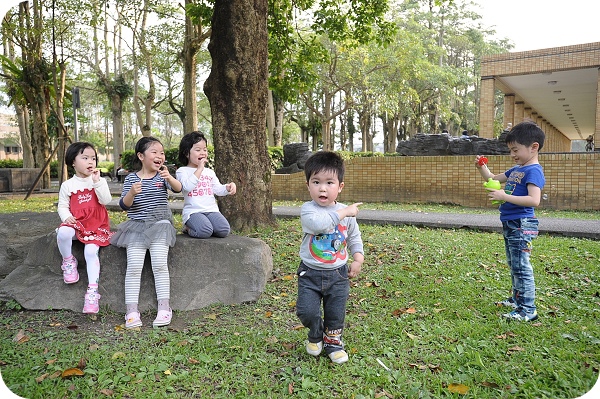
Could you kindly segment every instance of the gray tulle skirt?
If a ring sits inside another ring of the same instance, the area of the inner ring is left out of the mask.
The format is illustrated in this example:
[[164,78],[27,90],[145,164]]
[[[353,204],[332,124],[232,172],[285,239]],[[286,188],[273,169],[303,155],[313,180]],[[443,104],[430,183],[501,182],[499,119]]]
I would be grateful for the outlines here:
[[169,209],[168,213],[163,211],[159,214],[155,214],[143,221],[130,219],[118,225],[117,230],[110,240],[110,243],[118,247],[126,247],[131,243],[142,244],[148,249],[151,243],[156,242],[163,242],[172,247],[175,245],[177,233],[173,225],[172,215]]

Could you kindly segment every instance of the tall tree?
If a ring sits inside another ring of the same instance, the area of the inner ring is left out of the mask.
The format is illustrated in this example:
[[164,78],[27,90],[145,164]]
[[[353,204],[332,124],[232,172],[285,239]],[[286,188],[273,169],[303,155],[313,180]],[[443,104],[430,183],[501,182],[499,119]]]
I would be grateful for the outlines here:
[[20,140],[23,151],[23,168],[33,168],[35,164],[32,151],[30,130],[29,129],[29,111],[24,94],[18,82],[23,79],[23,70],[22,65],[15,52],[15,37],[14,35],[16,27],[15,19],[17,15],[10,10],[4,17],[2,24],[2,42],[4,54],[2,61],[3,68],[2,75],[6,81],[7,93],[14,108],[19,129]]
[[46,168],[42,170],[41,188],[50,188],[50,170],[47,162],[50,155],[50,142],[47,127],[47,122],[50,100],[50,67],[42,54],[43,30],[43,6],[40,0],[33,0],[31,9],[28,2],[19,3],[19,20],[18,39],[20,43],[23,67],[23,80],[18,82],[24,94],[31,112],[32,132],[32,138],[31,142],[34,161],[36,167],[43,168],[46,164]]
[[185,31],[182,51],[180,57],[184,67],[184,113],[185,117],[184,128],[185,133],[197,130],[198,126],[197,103],[196,91],[197,83],[197,55],[204,43],[211,35],[211,28],[207,27],[212,17],[213,10],[211,7],[212,0],[195,2],[192,0],[185,0],[185,8],[186,12],[185,21]]
[[273,223],[270,162],[267,149],[265,132],[266,118],[265,108],[268,86],[267,15],[267,0],[215,0],[211,39],[208,47],[212,58],[211,72],[203,88],[210,102],[213,122],[216,174],[226,180],[238,183],[237,195],[224,197],[222,211],[235,229],[242,230]]

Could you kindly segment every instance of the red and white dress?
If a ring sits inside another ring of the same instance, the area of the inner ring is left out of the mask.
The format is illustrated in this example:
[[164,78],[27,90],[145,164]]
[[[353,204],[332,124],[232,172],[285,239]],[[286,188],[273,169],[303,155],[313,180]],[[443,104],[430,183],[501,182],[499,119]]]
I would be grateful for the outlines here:
[[[91,176],[84,178],[74,176],[62,184],[59,191],[58,210],[58,214],[63,222],[60,226],[67,226],[75,229],[77,239],[85,244],[95,244],[99,246],[108,246],[110,243],[110,237],[115,233],[110,231],[110,221],[105,205],[109,203],[112,199],[111,193],[105,178],[100,178],[98,182],[94,183]],[[76,224],[65,223],[64,221],[71,216],[74,216],[77,220]]]

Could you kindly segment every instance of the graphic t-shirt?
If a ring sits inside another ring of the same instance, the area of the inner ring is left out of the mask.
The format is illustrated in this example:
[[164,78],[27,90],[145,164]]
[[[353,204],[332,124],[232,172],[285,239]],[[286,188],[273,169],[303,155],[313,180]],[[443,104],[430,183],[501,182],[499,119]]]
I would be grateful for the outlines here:
[[341,221],[336,211],[347,206],[338,202],[326,208],[311,201],[303,204],[300,217],[304,234],[300,249],[300,256],[304,264],[314,269],[324,270],[335,269],[348,262],[349,254],[363,253],[363,245],[359,228],[355,217],[346,217]]
[[[505,172],[507,179],[504,190],[507,194],[517,196],[528,196],[527,184],[533,184],[543,190],[545,183],[545,179],[542,166],[539,164],[531,164],[533,165],[521,166],[518,165]],[[512,220],[530,217],[534,217],[534,207],[526,207],[517,205],[507,202],[499,206],[500,214],[500,221]]]

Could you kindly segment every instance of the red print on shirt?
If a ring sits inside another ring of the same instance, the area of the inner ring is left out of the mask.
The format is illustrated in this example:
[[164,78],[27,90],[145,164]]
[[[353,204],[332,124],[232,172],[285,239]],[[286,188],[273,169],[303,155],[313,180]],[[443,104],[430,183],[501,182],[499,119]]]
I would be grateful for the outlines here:
[[212,177],[202,175],[199,180],[195,188],[188,193],[188,196],[192,197],[195,196],[213,196],[212,183]]

